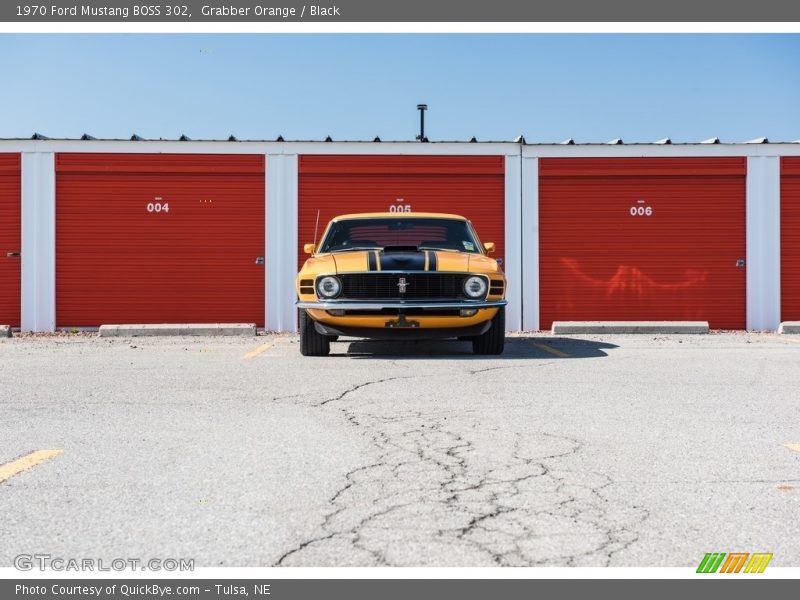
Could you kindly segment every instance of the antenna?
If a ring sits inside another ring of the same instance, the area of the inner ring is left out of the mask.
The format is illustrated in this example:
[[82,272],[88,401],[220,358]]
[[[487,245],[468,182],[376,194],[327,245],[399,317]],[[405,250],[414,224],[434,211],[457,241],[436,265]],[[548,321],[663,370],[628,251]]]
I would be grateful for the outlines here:
[[316,217],[315,229],[314,232],[313,243],[316,244],[317,242],[317,234],[319,221],[320,213],[320,209],[318,209]]

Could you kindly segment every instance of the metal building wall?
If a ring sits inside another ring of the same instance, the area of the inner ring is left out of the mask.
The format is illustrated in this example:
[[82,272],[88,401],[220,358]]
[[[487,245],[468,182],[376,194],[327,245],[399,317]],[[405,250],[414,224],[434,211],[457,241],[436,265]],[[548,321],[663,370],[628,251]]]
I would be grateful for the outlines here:
[[745,329],[745,159],[741,157],[632,158],[542,158],[539,165],[540,302],[542,328],[550,328],[553,321],[585,321],[706,320],[716,329]]
[[268,330],[290,331],[295,329],[294,292],[292,282],[296,266],[298,189],[298,156],[311,154],[444,155],[499,155],[505,159],[505,269],[509,279],[508,330],[540,329],[539,286],[539,163],[541,158],[636,157],[746,157],[748,167],[746,195],[747,227],[747,271],[746,328],[751,329],[775,329],[780,321],[781,286],[780,231],[781,185],[779,163],[782,157],[800,158],[800,144],[648,144],[526,145],[518,143],[295,142],[147,141],[69,140],[0,140],[0,153],[22,153],[22,243],[21,328],[30,331],[52,331],[55,327],[56,302],[55,253],[55,153],[68,152],[204,154],[262,154],[275,168],[267,169],[265,191],[265,228],[264,253],[268,258],[265,282],[265,325]]
[[781,196],[780,213],[781,217],[780,240],[780,266],[781,272],[780,285],[781,319],[785,321],[800,321],[800,157],[784,157],[780,164],[780,192]]
[[95,327],[105,323],[224,322],[251,322],[264,326],[264,270],[263,260],[265,161],[263,155],[114,153],[60,153],[56,155],[56,326]]
[[20,323],[21,268],[21,157],[19,153],[2,153],[0,157],[0,323],[18,327]]

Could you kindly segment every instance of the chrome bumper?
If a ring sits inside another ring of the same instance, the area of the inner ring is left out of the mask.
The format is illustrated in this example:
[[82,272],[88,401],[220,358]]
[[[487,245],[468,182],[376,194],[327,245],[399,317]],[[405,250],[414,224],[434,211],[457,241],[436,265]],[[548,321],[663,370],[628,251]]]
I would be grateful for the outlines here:
[[296,302],[296,306],[303,309],[326,310],[370,310],[379,311],[385,309],[421,309],[425,310],[450,309],[468,309],[497,308],[507,305],[507,300],[481,301],[467,301],[469,300],[446,302],[405,301],[398,302],[396,301],[384,302],[343,301],[330,300],[330,301],[304,302],[300,301]]

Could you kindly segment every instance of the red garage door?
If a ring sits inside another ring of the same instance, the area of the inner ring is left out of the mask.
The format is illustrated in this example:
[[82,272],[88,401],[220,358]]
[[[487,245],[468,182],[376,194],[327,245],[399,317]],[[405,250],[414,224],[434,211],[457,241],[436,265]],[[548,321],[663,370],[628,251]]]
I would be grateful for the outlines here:
[[21,259],[19,254],[21,250],[21,164],[20,154],[1,153],[0,158],[0,324],[10,325],[17,328],[20,324],[20,287]]
[[59,326],[96,326],[107,323],[222,322],[264,322],[264,267],[257,258],[264,255],[265,161],[262,155],[84,154],[58,154],[56,160],[56,318]]
[[319,238],[327,222],[338,214],[409,210],[415,212],[443,212],[463,215],[472,221],[482,241],[493,241],[498,246],[494,257],[504,257],[504,156],[418,156],[306,155],[299,158],[299,220],[298,253],[300,265],[307,257],[302,250],[302,245],[313,241],[316,218],[319,210]]
[[786,321],[800,320],[800,157],[782,157],[781,162],[781,195],[780,199],[781,213],[781,320]]
[[745,158],[651,158],[593,159],[540,159],[540,284],[541,328],[550,328],[553,320],[707,320],[712,328],[745,329],[745,185],[746,165]]

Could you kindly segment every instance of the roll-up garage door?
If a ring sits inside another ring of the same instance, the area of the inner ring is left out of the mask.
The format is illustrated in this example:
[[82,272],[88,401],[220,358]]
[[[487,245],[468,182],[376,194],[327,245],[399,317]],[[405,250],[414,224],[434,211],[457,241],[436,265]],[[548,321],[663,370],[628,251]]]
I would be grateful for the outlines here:
[[265,157],[257,155],[83,154],[57,154],[56,161],[56,313],[58,326],[97,326],[111,323],[264,322],[264,273]]
[[781,227],[780,231],[781,241],[781,321],[795,321],[800,320],[800,157],[782,157],[781,162]]
[[16,327],[20,326],[21,228],[21,161],[19,153],[0,153],[0,324]]
[[630,158],[540,159],[540,327],[549,328],[554,320],[707,320],[712,328],[744,329],[746,320],[745,233],[745,158]]
[[[298,254],[300,265],[307,257],[302,250],[303,243],[318,242],[323,229],[330,219],[341,214],[367,212],[439,212],[463,215],[472,221],[482,241],[496,243],[495,259],[504,257],[505,157],[501,156],[465,156],[305,155],[299,157],[299,216]],[[319,227],[316,241],[313,237],[319,210]]]

